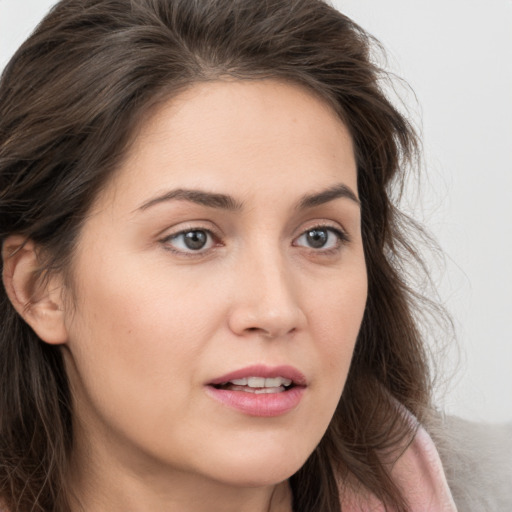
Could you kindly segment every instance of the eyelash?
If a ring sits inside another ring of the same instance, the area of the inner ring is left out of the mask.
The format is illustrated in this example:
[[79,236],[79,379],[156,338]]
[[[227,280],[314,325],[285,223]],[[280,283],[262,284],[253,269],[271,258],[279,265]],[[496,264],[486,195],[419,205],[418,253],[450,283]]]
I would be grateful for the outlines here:
[[[166,236],[159,241],[164,245],[165,249],[178,255],[186,257],[202,257],[206,255],[214,248],[222,245],[219,238],[211,229],[198,226],[194,226]],[[319,224],[310,227],[302,232],[298,237],[294,238],[292,245],[296,247],[303,247],[319,255],[330,255],[338,252],[343,246],[351,241],[348,235],[343,229],[326,224]],[[337,242],[335,246],[327,249],[299,246],[295,242],[313,231],[326,231],[334,234],[337,238]],[[185,250],[181,249],[177,249],[171,245],[171,242],[189,233],[199,233],[197,232],[206,234],[211,240],[212,247],[205,249],[199,249],[196,251],[192,249]]]
[[326,231],[335,235],[337,239],[335,246],[327,249],[319,248],[318,249],[311,247],[304,247],[316,254],[326,255],[330,255],[338,253],[341,248],[346,244],[350,242],[350,239],[347,233],[343,230],[337,227],[331,225],[325,224],[318,224],[320,225],[315,225],[303,231],[299,236],[294,239],[294,245],[296,246],[295,242],[301,238],[314,231]]
[[[219,241],[219,237],[211,229],[198,226],[187,228],[166,236],[159,241],[164,245],[165,249],[178,255],[186,257],[201,257],[207,254],[216,246],[222,245]],[[204,232],[212,241],[213,245],[210,249],[202,250],[202,249],[195,251],[191,249],[187,250],[177,249],[172,246],[170,242],[189,233],[197,233],[200,232]]]

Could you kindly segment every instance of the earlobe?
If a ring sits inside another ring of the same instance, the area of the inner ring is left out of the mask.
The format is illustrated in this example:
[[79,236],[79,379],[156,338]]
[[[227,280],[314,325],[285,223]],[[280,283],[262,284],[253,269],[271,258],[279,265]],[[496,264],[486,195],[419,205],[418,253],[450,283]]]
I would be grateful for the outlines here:
[[17,311],[43,341],[52,344],[61,344],[67,342],[67,333],[64,320],[64,305],[61,280],[56,276],[45,280],[39,271],[39,262],[35,243],[15,234],[7,238],[2,246],[3,270],[3,281],[9,299]]

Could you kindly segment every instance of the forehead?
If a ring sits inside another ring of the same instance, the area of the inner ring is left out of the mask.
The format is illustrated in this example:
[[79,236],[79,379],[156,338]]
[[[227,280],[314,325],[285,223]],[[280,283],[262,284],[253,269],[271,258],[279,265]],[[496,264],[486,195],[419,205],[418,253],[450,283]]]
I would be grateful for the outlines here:
[[116,194],[125,189],[135,187],[138,194],[145,190],[182,186],[208,188],[214,191],[229,188],[233,192],[246,190],[257,185],[259,189],[285,188],[323,188],[341,180],[356,191],[356,170],[352,141],[348,129],[328,103],[301,86],[274,80],[246,81],[231,80],[196,84],[180,94],[156,107],[140,127],[124,161],[114,178]]

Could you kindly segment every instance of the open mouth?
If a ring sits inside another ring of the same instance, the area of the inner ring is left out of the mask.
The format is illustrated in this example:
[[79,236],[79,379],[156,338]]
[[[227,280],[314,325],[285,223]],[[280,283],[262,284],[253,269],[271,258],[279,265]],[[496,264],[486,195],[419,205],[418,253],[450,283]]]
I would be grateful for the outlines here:
[[257,394],[262,394],[281,393],[291,389],[296,385],[292,380],[284,377],[245,377],[243,378],[235,379],[222,383],[213,385],[216,389],[230,391],[236,391]]
[[274,417],[284,415],[297,407],[301,401],[308,385],[306,378],[300,371],[288,365],[276,366],[254,365],[233,372],[217,378],[209,383],[206,387],[208,395],[219,402],[246,415],[258,417]]

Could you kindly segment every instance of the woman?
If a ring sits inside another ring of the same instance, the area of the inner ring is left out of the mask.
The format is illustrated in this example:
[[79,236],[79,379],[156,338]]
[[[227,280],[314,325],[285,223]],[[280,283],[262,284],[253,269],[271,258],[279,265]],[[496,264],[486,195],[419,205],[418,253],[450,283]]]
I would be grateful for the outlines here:
[[403,170],[416,156],[417,141],[411,126],[378,89],[381,72],[371,63],[371,37],[345,17],[320,0],[250,2],[234,0],[63,0],[53,9],[8,65],[0,83],[0,218],[4,285],[1,297],[0,495],[7,511],[127,510],[234,511],[456,510],[432,441],[419,425],[431,412],[431,385],[425,349],[415,321],[415,294],[407,288],[404,264],[407,255],[415,257],[404,222],[389,195],[400,186]]

